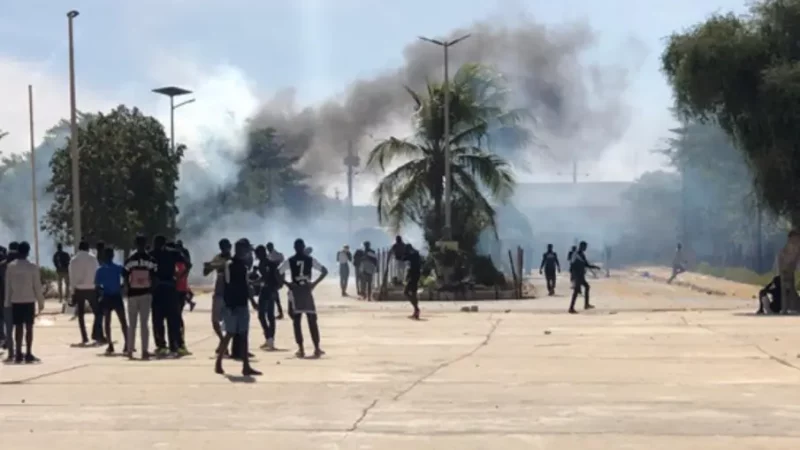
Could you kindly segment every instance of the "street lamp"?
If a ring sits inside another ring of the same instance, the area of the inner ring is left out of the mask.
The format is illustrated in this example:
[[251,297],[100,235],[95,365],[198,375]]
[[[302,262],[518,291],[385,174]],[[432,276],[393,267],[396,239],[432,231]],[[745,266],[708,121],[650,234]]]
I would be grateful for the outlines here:
[[79,14],[77,10],[72,10],[67,13],[68,23],[69,57],[70,97],[70,148],[72,180],[72,196],[73,222],[73,245],[76,250],[81,239],[81,206],[79,182],[79,160],[78,137],[76,102],[75,74],[74,53],[73,26],[73,21]]
[[[152,90],[156,93],[170,97],[170,144],[173,155],[176,150],[174,129],[175,131],[174,122],[174,113],[176,109],[187,104],[195,102],[194,98],[187,100],[176,105],[174,102],[175,97],[190,94],[192,93],[192,91],[174,86],[168,86]],[[170,217],[170,224],[173,229],[175,228],[176,219],[173,213]],[[175,202],[173,197],[172,201],[173,207]]]
[[452,192],[451,166],[450,145],[450,118],[449,109],[450,105],[449,72],[448,61],[449,63],[449,48],[471,36],[468,34],[458,38],[448,41],[443,41],[421,37],[419,39],[442,47],[444,51],[444,113],[444,140],[445,162],[445,221],[444,238],[447,242],[452,240],[452,207],[451,202]]

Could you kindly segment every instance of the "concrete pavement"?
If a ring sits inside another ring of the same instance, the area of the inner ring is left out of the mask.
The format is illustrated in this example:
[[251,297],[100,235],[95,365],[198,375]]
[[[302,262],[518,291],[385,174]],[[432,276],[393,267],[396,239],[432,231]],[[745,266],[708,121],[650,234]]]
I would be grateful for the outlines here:
[[[798,317],[753,317],[754,300],[711,296],[629,275],[593,282],[596,310],[575,316],[566,315],[566,297],[520,301],[478,302],[479,313],[462,313],[458,302],[422,303],[426,321],[410,322],[406,303],[372,304],[339,298],[333,285],[319,286],[320,322],[326,356],[319,360],[295,360],[290,321],[279,322],[278,344],[287,351],[271,353],[256,351],[263,376],[253,380],[214,375],[208,299],[201,297],[198,309],[186,315],[192,358],[144,362],[101,356],[102,348],[69,348],[79,337],[76,323],[63,316],[46,316],[38,327],[36,347],[43,363],[29,366],[0,365],[0,442],[7,449],[217,449],[233,445],[246,449],[644,449],[800,449],[800,373]],[[252,337],[260,344],[258,322],[252,316]],[[226,369],[235,376],[241,366],[226,360]]]

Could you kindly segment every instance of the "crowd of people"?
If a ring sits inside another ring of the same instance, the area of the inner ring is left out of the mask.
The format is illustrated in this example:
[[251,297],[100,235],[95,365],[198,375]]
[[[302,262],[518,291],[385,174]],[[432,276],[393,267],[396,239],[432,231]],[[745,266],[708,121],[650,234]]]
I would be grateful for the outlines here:
[[[569,269],[571,286],[572,293],[570,305],[568,311],[571,314],[577,314],[575,307],[576,300],[582,293],[584,296],[584,309],[589,310],[595,308],[590,302],[590,286],[587,280],[587,271],[600,270],[599,266],[589,263],[585,253],[588,248],[587,242],[582,241],[576,246],[572,246],[568,254]],[[557,273],[561,273],[561,268],[557,253],[553,251],[553,245],[548,243],[546,251],[543,255],[539,270],[539,274],[544,274],[546,281],[546,287],[550,296],[555,295]]]

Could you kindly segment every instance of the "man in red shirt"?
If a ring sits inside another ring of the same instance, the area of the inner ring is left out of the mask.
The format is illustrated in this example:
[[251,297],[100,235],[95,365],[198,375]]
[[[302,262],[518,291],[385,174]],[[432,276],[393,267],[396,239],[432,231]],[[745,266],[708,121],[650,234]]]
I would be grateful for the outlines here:
[[193,295],[188,283],[188,271],[186,271],[186,264],[182,262],[178,262],[176,265],[176,288],[179,299],[179,303],[180,325],[183,347],[180,349],[182,354],[190,354],[186,348],[185,329],[183,317],[183,311],[188,301],[191,302]]

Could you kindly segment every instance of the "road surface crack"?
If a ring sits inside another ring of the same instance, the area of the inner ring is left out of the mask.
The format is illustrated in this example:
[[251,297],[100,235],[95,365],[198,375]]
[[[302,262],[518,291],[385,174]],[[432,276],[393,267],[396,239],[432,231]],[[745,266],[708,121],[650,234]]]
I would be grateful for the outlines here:
[[492,324],[484,339],[475,347],[469,351],[453,359],[444,362],[438,365],[418,379],[406,388],[393,397],[392,401],[397,401],[407,394],[417,386],[433,376],[440,371],[475,354],[479,350],[487,345],[490,341],[494,333],[503,319],[496,319]]
[[351,426],[351,427],[347,429],[347,432],[353,432],[357,430],[359,426],[365,419],[369,413],[378,403],[378,399],[374,399],[368,406],[363,409],[361,415],[357,419]]

